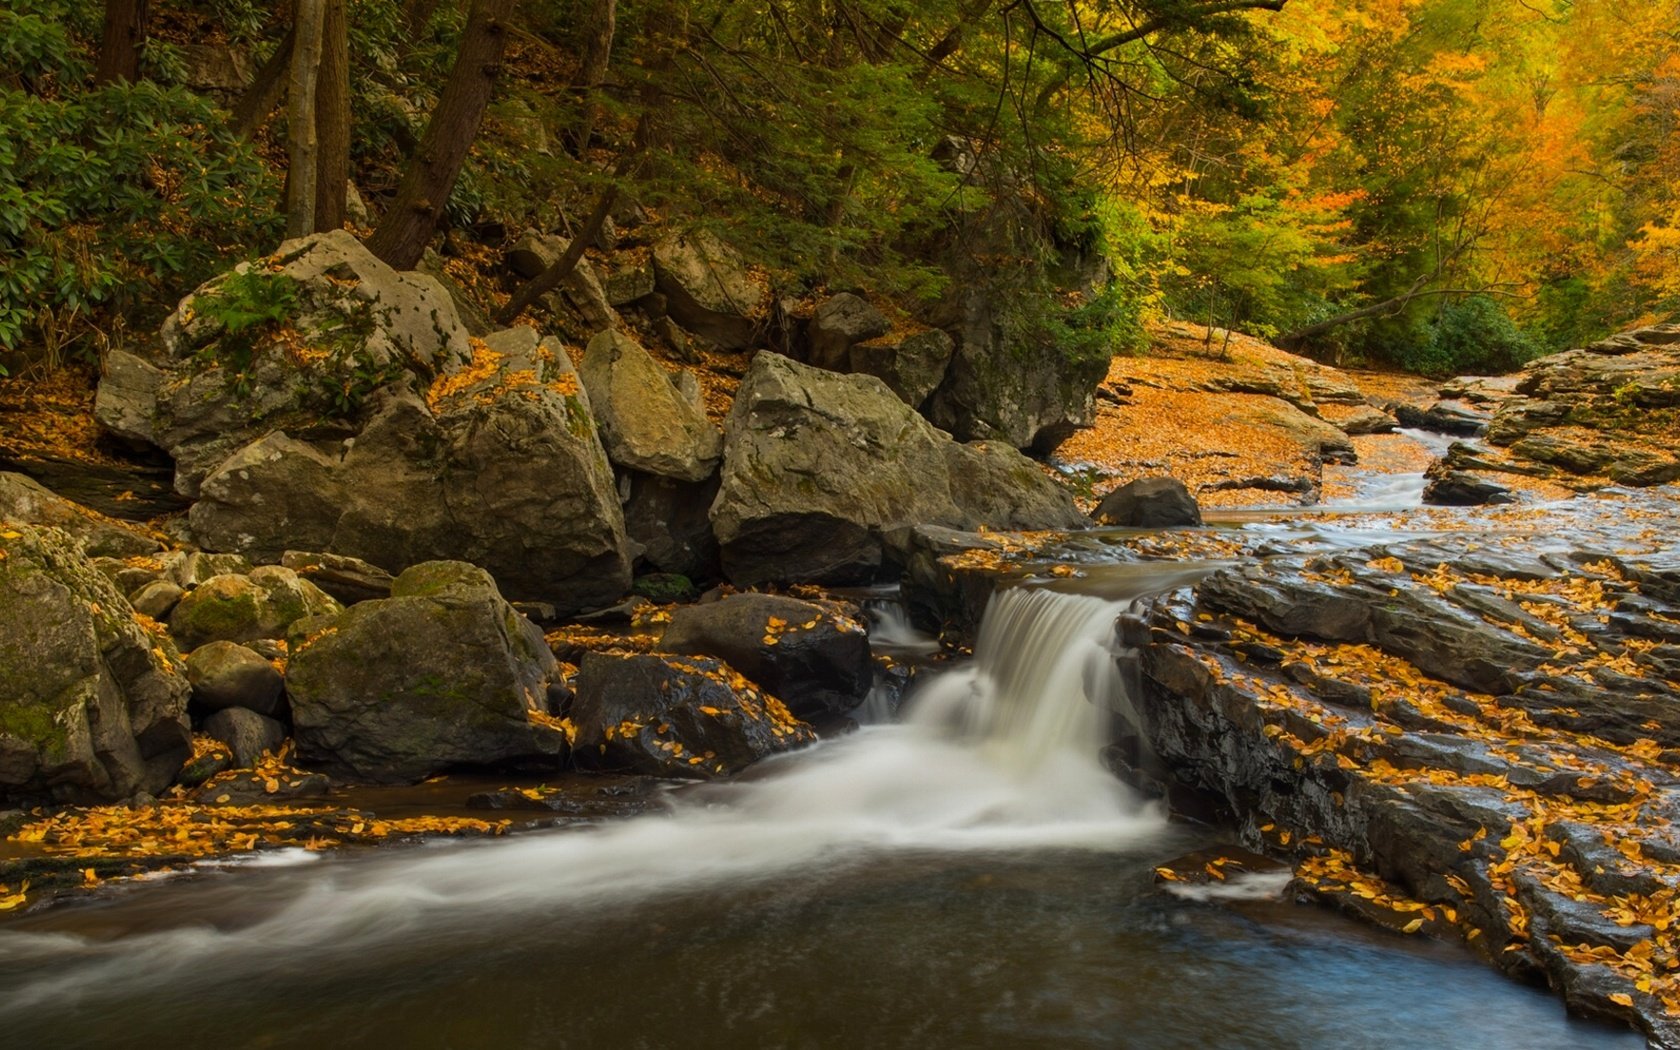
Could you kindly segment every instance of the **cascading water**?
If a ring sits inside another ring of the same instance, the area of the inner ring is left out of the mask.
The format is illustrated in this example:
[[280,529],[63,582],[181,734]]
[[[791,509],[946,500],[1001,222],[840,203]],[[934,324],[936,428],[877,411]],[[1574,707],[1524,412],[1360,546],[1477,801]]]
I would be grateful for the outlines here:
[[[844,866],[884,852],[975,852],[1032,849],[1116,850],[1144,841],[1164,828],[1164,817],[1137,801],[1097,763],[1102,692],[1115,682],[1106,643],[1119,605],[1095,598],[1019,588],[996,595],[981,630],[974,666],[932,684],[906,724],[866,728],[850,736],[764,764],[761,776],[691,790],[675,798],[671,812],[599,828],[526,835],[496,843],[446,844],[373,858],[357,864],[319,863],[293,883],[295,895],[270,901],[269,915],[235,930],[171,929],[103,943],[75,937],[6,933],[0,942],[0,1016],[49,1001],[154,983],[168,974],[247,967],[276,944],[334,956],[449,936],[542,910],[610,907],[651,895],[776,876],[817,865]],[[51,960],[51,975],[32,973]]]

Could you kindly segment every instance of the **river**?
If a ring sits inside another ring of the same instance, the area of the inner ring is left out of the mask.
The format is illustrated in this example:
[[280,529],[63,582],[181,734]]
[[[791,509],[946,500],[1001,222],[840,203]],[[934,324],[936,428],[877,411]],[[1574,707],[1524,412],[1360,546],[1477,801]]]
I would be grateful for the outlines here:
[[[500,839],[325,854],[282,851],[248,863],[116,887],[82,902],[15,917],[0,927],[0,1026],[6,1047],[81,1047],[424,1048],[907,1047],[926,1048],[1582,1048],[1643,1046],[1632,1033],[1572,1020],[1548,993],[1516,985],[1451,947],[1371,931],[1326,912],[1286,902],[1282,876],[1255,876],[1215,891],[1162,889],[1152,874],[1157,864],[1222,842],[1215,830],[1174,822],[1116,782],[1097,762],[1105,706],[1121,688],[1110,651],[1113,618],[1133,597],[1185,583],[1195,566],[1130,567],[1098,578],[1100,595],[1020,586],[993,598],[970,666],[945,672],[916,691],[901,717],[761,765],[746,779],[671,793],[667,811],[594,826],[527,831]],[[893,616],[878,617],[879,640],[910,653],[929,648]]]

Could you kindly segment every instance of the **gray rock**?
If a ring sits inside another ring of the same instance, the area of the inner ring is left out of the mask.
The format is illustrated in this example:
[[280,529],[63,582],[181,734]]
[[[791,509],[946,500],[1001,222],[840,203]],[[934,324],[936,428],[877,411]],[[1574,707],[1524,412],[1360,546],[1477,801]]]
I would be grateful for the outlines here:
[[58,496],[26,475],[0,471],[0,521],[59,528],[74,537],[81,548],[89,557],[123,558],[159,552],[163,546],[158,540],[132,527],[104,516]]
[[1071,528],[1085,523],[1069,498],[1024,458],[990,445],[963,448],[933,427],[872,376],[835,374],[760,351],[740,387],[725,427],[725,462],[711,520],[729,577],[742,584],[782,581],[848,582],[872,577],[884,562],[884,534],[923,524],[1024,529]]
[[[469,338],[446,291],[431,277],[414,272],[398,273],[374,257],[352,234],[341,230],[286,242],[274,256],[212,280],[187,297],[161,328],[162,356],[152,362],[164,372],[150,414],[153,440],[176,460],[176,488],[185,495],[197,496],[201,482],[233,453],[274,430],[289,430],[295,437],[344,436],[375,389],[427,382],[439,371],[470,358]],[[291,281],[295,299],[287,325],[301,335],[298,344],[227,333],[220,304],[234,275],[251,273],[253,267]],[[309,368],[298,367],[298,355],[308,354]]]
[[868,301],[851,292],[842,292],[826,299],[818,306],[807,328],[808,350],[807,361],[815,366],[837,371],[846,371],[850,365],[851,350],[854,345],[886,334],[892,328],[887,319]]
[[1334,420],[1336,426],[1349,436],[1358,436],[1390,433],[1398,427],[1398,421],[1389,413],[1373,407],[1364,406]]
[[590,339],[580,370],[610,460],[621,467],[690,482],[704,481],[715,472],[723,447],[718,429],[708,420],[692,377],[686,386],[629,336],[609,329]]
[[413,782],[449,768],[507,766],[536,770],[561,769],[567,756],[567,735],[554,717],[554,697],[562,691],[559,669],[540,632],[502,599],[492,578],[482,570],[460,562],[430,562],[409,568],[395,580],[390,599],[361,602],[319,628],[315,622],[295,632],[286,682],[300,758],[343,774],[376,782]]
[[562,348],[547,340],[531,348],[500,333],[491,339],[514,352],[503,354],[486,345],[471,372],[447,375],[425,400],[407,392],[381,395],[351,447],[331,453],[275,432],[242,451],[203,483],[203,497],[190,512],[193,529],[205,547],[242,550],[267,560],[299,548],[352,556],[391,572],[434,558],[466,558],[492,571],[510,596],[552,602],[567,612],[609,604],[623,594],[630,581],[629,549],[611,470],[584,391]]
[[1070,493],[1011,445],[999,442],[973,442],[965,445],[952,442],[945,447],[952,497],[964,515],[964,528],[984,527],[999,531],[1018,530],[1075,529],[1089,527],[1092,521],[1078,509]]
[[194,703],[206,709],[243,708],[263,715],[280,716],[284,710],[282,695],[284,682],[281,674],[267,659],[250,649],[230,641],[214,641],[200,646],[188,655],[186,669]]
[[658,291],[667,296],[669,315],[686,329],[704,337],[726,349],[743,349],[753,343],[768,306],[768,294],[752,279],[738,253],[707,230],[665,237],[652,250]]
[[68,802],[112,801],[164,790],[191,752],[186,711],[189,687],[171,640],[144,628],[113,584],[90,565],[69,535],[57,529],[20,525],[0,530],[0,698],[0,799],[51,799]]
[[705,657],[591,653],[585,654],[576,677],[576,695],[571,716],[577,727],[574,757],[579,768],[706,780],[733,775],[762,758],[814,742],[816,734],[775,699],[762,693],[721,661]]
[[183,649],[194,650],[213,641],[248,642],[256,639],[284,637],[291,624],[305,617],[336,614],[343,609],[335,600],[288,568],[273,565],[256,568],[247,576],[231,575],[212,577],[180,600],[169,619],[170,632]]
[[927,405],[930,420],[960,440],[998,440],[1018,448],[1046,452],[1095,419],[1095,389],[1108,371],[1107,360],[1074,358],[1055,346],[1025,343],[1008,333],[996,313],[994,298],[981,289],[969,289],[963,298],[955,325],[947,326],[955,335],[957,345],[943,380]]
[[859,618],[831,603],[819,604],[782,596],[748,593],[728,596],[719,601],[678,608],[658,644],[664,651],[717,657],[778,698],[799,718],[809,719],[846,713],[862,702],[873,684],[874,674],[867,631]]
[[655,274],[651,259],[641,261],[634,261],[617,267],[608,274],[603,283],[608,301],[615,307],[625,307],[644,299],[655,292]]
[[[590,332],[612,327],[617,321],[616,310],[592,263],[586,258],[581,258],[560,285],[559,293],[565,306],[575,312]],[[507,262],[515,272],[526,278],[533,278],[544,272],[564,255],[571,243],[565,238],[528,229],[507,253]]]
[[943,380],[955,349],[955,343],[947,332],[937,329],[930,329],[908,336],[896,343],[869,342],[853,345],[849,352],[850,371],[873,375],[883,380],[893,392],[912,407],[920,408]]
[[1452,469],[1445,459],[1432,464],[1426,472],[1426,485],[1423,495],[1423,503],[1441,506],[1477,506],[1516,502],[1509,488],[1483,477],[1465,470]]
[[389,597],[393,577],[389,572],[360,559],[337,554],[295,551],[285,551],[279,564],[294,571],[343,604],[350,605],[361,601]]
[[277,753],[284,743],[286,736],[284,725],[274,719],[242,707],[231,707],[214,712],[204,721],[203,732],[226,745],[232,751],[234,768],[251,768],[259,762],[265,752]]
[[701,482],[686,482],[628,471],[620,481],[628,489],[623,508],[627,533],[632,543],[639,547],[638,563],[662,572],[679,574],[694,580],[714,579],[721,572],[720,555],[708,512],[718,493],[719,479],[715,474]]
[[162,370],[136,355],[113,348],[105,355],[95,402],[95,419],[108,431],[117,437],[135,444],[156,445],[152,427],[152,415],[164,374]]
[[1103,524],[1126,527],[1163,528],[1202,525],[1202,518],[1198,504],[1183,483],[1172,477],[1155,477],[1135,480],[1119,487],[1105,496],[1093,516]]
[[186,592],[169,580],[153,580],[142,585],[130,595],[130,601],[135,611],[159,621],[165,621]]
[[817,582],[857,581],[872,576],[882,562],[881,532],[922,523],[961,525],[965,517],[951,497],[945,448],[949,441],[873,377],[837,374],[796,363],[770,352],[758,353],[743,381],[725,425],[725,457],[720,490],[710,514],[728,576],[744,586],[778,579]]
[[188,591],[216,576],[249,574],[254,567],[248,559],[241,555],[209,553],[198,551],[187,552],[177,551],[161,556],[162,577]]

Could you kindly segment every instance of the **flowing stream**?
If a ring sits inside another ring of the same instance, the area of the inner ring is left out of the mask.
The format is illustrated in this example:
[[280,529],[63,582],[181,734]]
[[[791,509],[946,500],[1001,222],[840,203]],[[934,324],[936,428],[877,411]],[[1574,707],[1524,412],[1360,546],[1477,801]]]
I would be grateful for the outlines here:
[[1468,1047],[1530,1050],[1641,1045],[1629,1034],[1570,1021],[1546,994],[1518,987],[1455,951],[1370,933],[1322,912],[1284,904],[1276,877],[1196,900],[1159,891],[1153,866],[1216,841],[1208,831],[1171,824],[1099,767],[1103,709],[1120,687],[1110,649],[1114,617],[1132,597],[1184,582],[1183,567],[1131,572],[1102,597],[1021,586],[993,598],[972,662],[917,689],[899,723],[875,726],[758,767],[750,778],[671,793],[669,811],[608,824],[359,853],[269,855],[256,864],[123,888],[102,899],[25,916],[0,925],[0,1025],[5,1045],[21,1047],[167,1047],[198,1039],[229,1047],[1141,1047]]

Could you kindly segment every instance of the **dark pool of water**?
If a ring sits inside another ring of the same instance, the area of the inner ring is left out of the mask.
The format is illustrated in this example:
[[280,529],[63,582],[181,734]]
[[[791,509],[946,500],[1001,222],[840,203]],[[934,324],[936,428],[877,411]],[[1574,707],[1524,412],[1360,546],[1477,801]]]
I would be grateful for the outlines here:
[[[221,942],[305,893],[318,892],[321,908],[337,907],[332,886],[372,864],[384,880],[401,880],[406,856],[328,858],[303,868],[210,875],[130,889],[107,901],[25,917],[0,929],[0,1042],[13,1047],[503,1048],[838,1047],[970,1048],[1503,1048],[1537,1050],[1643,1046],[1635,1035],[1568,1019],[1551,995],[1511,983],[1454,950],[1368,931],[1316,909],[1277,903],[1210,903],[1173,898],[1153,885],[1152,866],[1203,841],[1199,833],[1176,829],[1122,855],[1075,852],[849,855],[777,874],[600,904],[450,915],[447,901],[427,902],[428,923],[372,939],[349,937],[331,948],[289,943],[284,927],[269,930],[228,958]],[[162,929],[172,934],[126,957],[125,967],[168,969],[155,978],[88,968],[103,944],[142,943]],[[57,959],[9,950],[50,930],[89,939]],[[440,847],[476,858],[487,886],[502,878],[496,845]],[[194,927],[205,951],[199,966],[181,958],[195,951]]]

